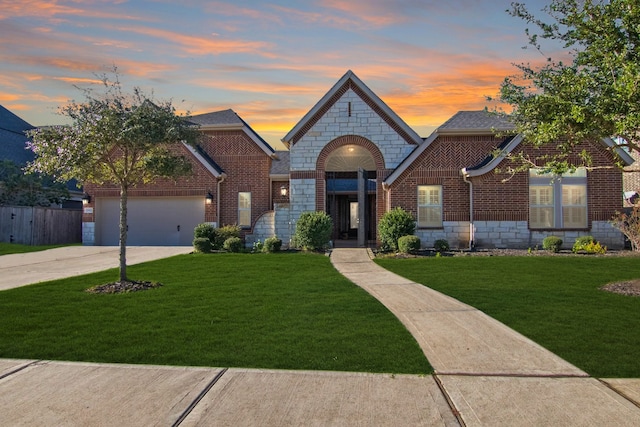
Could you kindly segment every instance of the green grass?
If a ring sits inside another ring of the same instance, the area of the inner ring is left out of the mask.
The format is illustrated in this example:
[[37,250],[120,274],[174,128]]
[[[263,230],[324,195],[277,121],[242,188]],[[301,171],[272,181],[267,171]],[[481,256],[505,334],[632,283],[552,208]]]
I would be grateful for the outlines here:
[[71,245],[45,245],[35,246],[19,244],[12,243],[0,242],[0,255],[19,253],[24,253],[40,251],[60,247],[69,246]]
[[607,283],[640,277],[640,258],[634,257],[471,257],[395,259],[378,259],[376,263],[403,276],[454,297],[479,309],[535,341],[595,377],[640,378],[640,297],[623,296],[602,291],[597,288]]
[[3,318],[0,333],[0,357],[152,364],[405,373],[430,373],[432,369],[412,336],[392,314],[370,295],[341,276],[324,255],[297,253],[273,254],[201,254],[185,255],[128,267],[130,279],[158,281],[165,285],[157,289],[127,294],[101,295],[86,293],[85,288],[117,279],[116,270],[24,287],[0,292],[0,312]]

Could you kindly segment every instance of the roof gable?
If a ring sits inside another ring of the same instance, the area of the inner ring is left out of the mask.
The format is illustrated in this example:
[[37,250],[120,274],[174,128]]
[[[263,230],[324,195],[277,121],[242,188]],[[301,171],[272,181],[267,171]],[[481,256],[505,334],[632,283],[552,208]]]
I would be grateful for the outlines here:
[[275,157],[275,150],[236,113],[231,109],[201,114],[189,117],[189,122],[199,125],[201,130],[241,130],[266,154],[270,157]]
[[318,101],[318,102],[294,127],[282,140],[288,148],[302,138],[349,89],[351,89],[409,144],[414,144],[418,145],[423,141],[415,132],[350,70]]

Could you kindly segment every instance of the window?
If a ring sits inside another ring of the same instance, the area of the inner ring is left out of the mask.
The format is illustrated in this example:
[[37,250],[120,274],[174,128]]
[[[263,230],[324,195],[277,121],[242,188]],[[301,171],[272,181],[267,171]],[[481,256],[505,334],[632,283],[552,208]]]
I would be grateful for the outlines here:
[[529,213],[529,222],[530,228],[559,228],[576,229],[588,227],[587,204],[587,183],[586,172],[585,168],[580,168],[573,173],[566,173],[561,176],[546,174],[534,169],[530,170],[529,201],[530,206]]
[[239,192],[238,195],[238,225],[242,228],[251,228],[251,192]]
[[418,217],[417,226],[421,228],[442,228],[442,186],[432,185],[434,186],[418,186]]

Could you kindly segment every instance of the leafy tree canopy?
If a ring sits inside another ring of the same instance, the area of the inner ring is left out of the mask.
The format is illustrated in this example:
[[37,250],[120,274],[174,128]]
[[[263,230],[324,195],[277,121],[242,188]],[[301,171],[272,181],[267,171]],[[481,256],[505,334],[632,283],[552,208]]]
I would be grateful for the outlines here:
[[[516,65],[520,74],[506,78],[501,85],[500,100],[512,106],[510,117],[516,126],[516,132],[521,133],[528,142],[538,146],[559,142],[560,156],[553,160],[566,167],[566,156],[575,150],[576,145],[586,140],[596,140],[607,137],[617,138],[630,151],[640,151],[640,6],[637,0],[553,0],[543,10],[549,17],[547,21],[535,17],[523,3],[512,3],[508,13],[523,20],[535,29],[526,29],[530,46],[544,54],[542,44],[545,40],[560,44],[568,61],[547,58],[545,65],[538,67],[527,64]],[[583,161],[588,164],[588,156],[582,152]]]
[[102,80],[105,91],[104,96],[97,96],[90,90],[84,90],[87,102],[79,103],[72,101],[60,109],[61,114],[71,119],[72,125],[40,128],[29,131],[32,140],[28,145],[37,156],[27,167],[28,171],[46,173],[61,181],[66,181],[74,178],[82,183],[89,182],[100,184],[112,182],[125,189],[161,177],[173,177],[190,172],[190,163],[180,156],[176,156],[170,147],[181,141],[194,145],[198,134],[197,129],[176,113],[171,101],[155,102],[137,87],[131,94],[124,94],[117,75],[113,81],[104,76]]
[[95,184],[112,183],[120,187],[120,282],[126,282],[127,201],[129,189],[139,184],[146,183],[158,178],[174,178],[191,172],[191,163],[184,157],[178,154],[180,143],[196,144],[199,133],[196,127],[178,114],[170,101],[157,102],[136,87],[131,94],[124,93],[118,77],[117,69],[113,68],[115,78],[111,80],[105,75],[102,79],[104,93],[97,95],[90,89],[84,91],[86,101],[81,103],[72,101],[60,109],[61,114],[70,119],[71,125],[40,128],[28,132],[32,139],[28,144],[35,154],[35,160],[27,165],[27,171],[47,174],[62,182],[75,178],[82,184],[91,182]]
[[0,206],[4,205],[21,206],[49,206],[52,204],[58,204],[69,197],[69,193],[66,186],[47,177],[39,174],[25,174],[18,164],[9,160],[4,160],[0,162]]

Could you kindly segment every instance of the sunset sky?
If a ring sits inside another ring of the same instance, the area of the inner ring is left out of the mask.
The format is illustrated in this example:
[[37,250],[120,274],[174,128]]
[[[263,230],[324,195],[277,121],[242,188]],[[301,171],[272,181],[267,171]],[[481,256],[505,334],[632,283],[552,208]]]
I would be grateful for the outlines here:
[[[423,138],[458,110],[481,109],[488,105],[485,96],[495,96],[504,77],[516,73],[513,63],[543,61],[541,53],[521,48],[526,45],[525,23],[505,13],[511,1],[495,0],[265,0],[206,1],[202,0],[70,0],[66,1],[0,0],[0,104],[34,125],[60,124],[65,122],[56,109],[71,99],[83,100],[82,92],[73,86],[88,87],[96,77],[117,65],[125,87],[139,86],[159,100],[171,99],[180,112],[204,113],[232,108],[275,148],[281,149],[280,140],[347,70],[352,70]],[[547,0],[523,0],[538,16]]]

